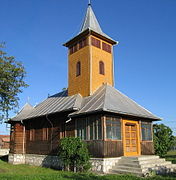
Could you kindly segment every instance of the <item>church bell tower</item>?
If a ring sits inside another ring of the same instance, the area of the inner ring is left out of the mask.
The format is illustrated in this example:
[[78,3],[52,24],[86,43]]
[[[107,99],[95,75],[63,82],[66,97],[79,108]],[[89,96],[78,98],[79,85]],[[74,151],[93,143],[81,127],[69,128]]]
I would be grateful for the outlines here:
[[89,4],[87,10],[81,29],[78,35],[73,38],[64,44],[64,46],[68,47],[68,96],[74,95],[80,93],[83,97],[91,95],[103,84],[108,84],[112,86],[114,85],[114,78],[113,55],[113,45],[118,43],[112,39],[103,32],[100,26],[92,9],[91,4]]

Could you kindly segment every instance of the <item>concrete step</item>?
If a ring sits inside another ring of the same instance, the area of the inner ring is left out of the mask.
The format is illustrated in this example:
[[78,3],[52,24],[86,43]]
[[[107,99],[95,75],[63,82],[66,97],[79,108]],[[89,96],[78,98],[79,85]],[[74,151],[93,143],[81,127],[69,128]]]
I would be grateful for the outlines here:
[[128,170],[128,171],[120,169],[117,169],[109,171],[114,174],[131,174],[139,176],[143,176],[145,174],[143,172],[139,171]]
[[131,167],[123,165],[118,165],[120,166],[113,167],[112,170],[118,170],[116,169],[127,170],[128,171],[129,170],[142,172],[142,169],[139,167]]
[[142,169],[143,168],[151,168],[157,166],[164,166],[171,165],[171,162],[167,161],[162,161],[164,162],[159,162],[148,164],[144,164],[140,165]]
[[148,155],[144,156],[140,156],[126,157],[122,157],[122,159],[127,159],[132,161],[139,160],[139,161],[144,160],[150,160],[159,159],[159,156],[153,155]]
[[120,162],[115,165],[114,167],[117,167],[123,165],[123,166],[127,166],[131,168],[134,168],[132,167],[137,168],[146,168],[144,167],[148,168],[153,167],[157,165],[159,166],[160,165],[164,165],[171,164],[171,162],[167,161],[166,162],[163,158],[162,160],[158,160],[154,162],[153,161],[148,163],[139,164],[139,161],[138,163],[134,163],[130,162],[120,163]]
[[176,165],[174,165],[169,161],[164,160],[166,159],[159,158],[159,156],[141,156],[139,157],[122,157],[119,161],[119,162],[115,164],[111,171],[113,173],[132,174],[138,175],[139,176],[143,176],[148,173],[149,173],[150,170],[154,170],[158,173],[165,171],[166,172],[172,172],[176,171]]
[[139,161],[146,160],[153,160],[160,159],[159,156],[154,156],[156,155],[152,156],[141,156],[137,158]]
[[136,163],[131,163],[127,162],[125,163],[116,163],[114,167],[117,167],[123,165],[123,166],[127,166],[133,168],[133,167],[136,168],[140,168],[142,166]]
[[139,160],[130,160],[126,159],[123,159],[119,160],[118,164],[127,164],[125,163],[137,165],[149,164],[158,163],[165,162],[165,159],[155,159],[143,160],[137,161]]
[[152,168],[156,166],[164,166],[171,165],[171,162],[170,161],[166,161],[163,159],[159,161],[160,160],[158,160],[154,162],[153,161],[151,162],[141,164],[137,164],[136,162],[136,164],[132,163],[119,163],[115,165],[115,167],[124,166],[126,166],[130,168]]

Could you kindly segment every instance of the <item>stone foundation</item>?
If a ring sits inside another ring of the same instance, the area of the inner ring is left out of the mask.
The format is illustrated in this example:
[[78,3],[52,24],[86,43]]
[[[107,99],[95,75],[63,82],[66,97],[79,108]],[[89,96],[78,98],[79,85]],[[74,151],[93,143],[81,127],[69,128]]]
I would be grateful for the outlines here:
[[61,169],[62,167],[62,166],[61,162],[57,156],[42,155],[32,154],[28,154],[22,155],[24,154],[9,154],[9,163],[14,164],[25,164],[37,166],[48,167],[48,168]]
[[[14,164],[27,164],[37,166],[47,167],[57,169],[62,169],[62,167],[63,167],[61,162],[57,156],[42,155],[32,154],[24,154],[26,155],[20,154],[9,154],[9,163]],[[120,157],[118,158],[91,158],[90,163],[91,161],[92,167],[92,171],[102,173],[108,173],[109,171],[121,158]]]
[[92,171],[95,172],[104,173],[108,173],[109,171],[110,170],[111,170],[113,166],[115,166],[116,163],[118,163],[118,161],[122,158],[120,157],[116,158],[91,158],[90,163],[91,161],[92,167]]
[[41,155],[31,154],[26,154],[25,163],[26,164],[37,166],[39,166],[51,168],[58,169],[62,169],[62,164],[59,158],[58,157],[58,156]]
[[8,159],[9,163],[14,164],[25,164],[25,155],[23,154],[9,154]]

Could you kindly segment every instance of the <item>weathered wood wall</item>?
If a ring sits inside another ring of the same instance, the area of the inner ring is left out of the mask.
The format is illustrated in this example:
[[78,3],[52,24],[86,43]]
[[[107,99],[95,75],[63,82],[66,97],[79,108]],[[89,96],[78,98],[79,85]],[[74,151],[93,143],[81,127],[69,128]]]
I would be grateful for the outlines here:
[[118,157],[123,156],[123,145],[122,141],[104,141],[104,157]]
[[[53,155],[57,154],[58,150],[59,139],[66,136],[74,136],[75,123],[71,121],[72,122],[68,123],[68,128],[64,122],[68,119],[66,114],[58,115],[59,114],[55,115],[54,115],[47,117],[44,116],[36,119],[32,119],[28,121],[24,121],[24,124],[19,123],[15,123],[11,130],[11,132],[10,153],[14,153],[19,154],[24,153],[22,152],[29,154],[44,154],[44,155],[48,154]],[[44,136],[43,134],[46,130],[47,128],[47,138],[46,136],[44,140]],[[33,138],[30,137],[31,130],[33,130]],[[24,138],[23,133],[25,133],[25,140]],[[24,131],[23,125],[25,126],[25,130]],[[24,145],[23,142],[23,138],[24,140]]]
[[[26,124],[26,153],[29,154],[48,154],[53,155],[57,154],[59,141],[63,136],[64,138],[66,133],[65,128],[65,122],[66,118],[65,115],[59,116],[58,115],[56,116],[42,117],[37,119],[37,122],[36,120],[30,121]],[[32,141],[30,138],[30,129],[34,129],[35,135],[34,133],[34,138]],[[45,132],[47,127],[48,134],[46,139],[43,139],[43,132],[45,129]]]
[[85,141],[87,144],[88,149],[91,156],[94,157],[99,158],[104,156],[104,144],[102,140],[96,140],[92,141]]
[[123,155],[123,146],[122,141],[107,141],[99,140],[96,140],[92,141],[85,141],[87,144],[89,152],[90,153],[92,157],[99,158],[116,157],[124,156]]
[[154,155],[154,146],[152,141],[142,141],[141,144],[141,155]]
[[23,125],[21,123],[17,123],[15,124],[14,125],[12,130],[11,128],[10,143],[10,153],[14,153],[19,154],[23,153],[23,151],[26,150],[22,148],[24,147],[25,149],[25,143],[23,147]]
[[[58,114],[47,117],[45,116],[35,119],[24,121],[24,124],[21,124],[20,122],[15,123],[11,130],[10,153],[14,153],[19,154],[23,153],[32,154],[44,154],[44,155],[48,154],[53,155],[57,154],[59,142],[60,139],[64,137],[68,137],[72,136],[75,137],[77,133],[76,134],[75,119],[71,119],[73,120],[67,122],[68,118],[67,119],[68,114]],[[88,118],[96,118],[94,119],[100,118],[102,122],[102,139],[96,140],[85,140],[88,146],[89,151],[92,157],[100,158],[115,157],[119,157],[124,155],[123,148],[123,131],[122,134],[122,140],[110,140],[106,139],[106,130],[105,126],[106,116],[104,115],[92,115]],[[152,141],[141,141],[141,155],[149,155],[154,154],[154,149]],[[47,128],[48,134],[47,139],[43,139],[43,130]],[[31,140],[30,133],[31,129],[34,129],[34,139]],[[24,131],[23,125],[25,126],[25,140],[23,135]],[[24,139],[24,144],[22,143]],[[78,120],[81,118],[76,119]]]

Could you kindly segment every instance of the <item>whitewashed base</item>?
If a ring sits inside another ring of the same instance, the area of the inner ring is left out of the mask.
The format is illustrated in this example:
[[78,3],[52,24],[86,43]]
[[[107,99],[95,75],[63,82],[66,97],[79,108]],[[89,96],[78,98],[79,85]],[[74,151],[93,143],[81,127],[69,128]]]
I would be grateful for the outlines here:
[[[31,154],[9,154],[9,163],[14,164],[27,164],[37,166],[48,167],[57,169],[61,169],[62,168],[62,164],[58,157],[56,156],[43,155]],[[108,173],[111,168],[119,161],[120,157],[116,158],[91,158],[90,161],[92,165],[92,169],[90,169],[94,172],[103,173]]]
[[116,163],[118,163],[118,161],[122,158],[120,157],[116,158],[91,158],[90,163],[91,161],[92,167],[92,171],[94,172],[105,173],[109,173],[109,172]]

